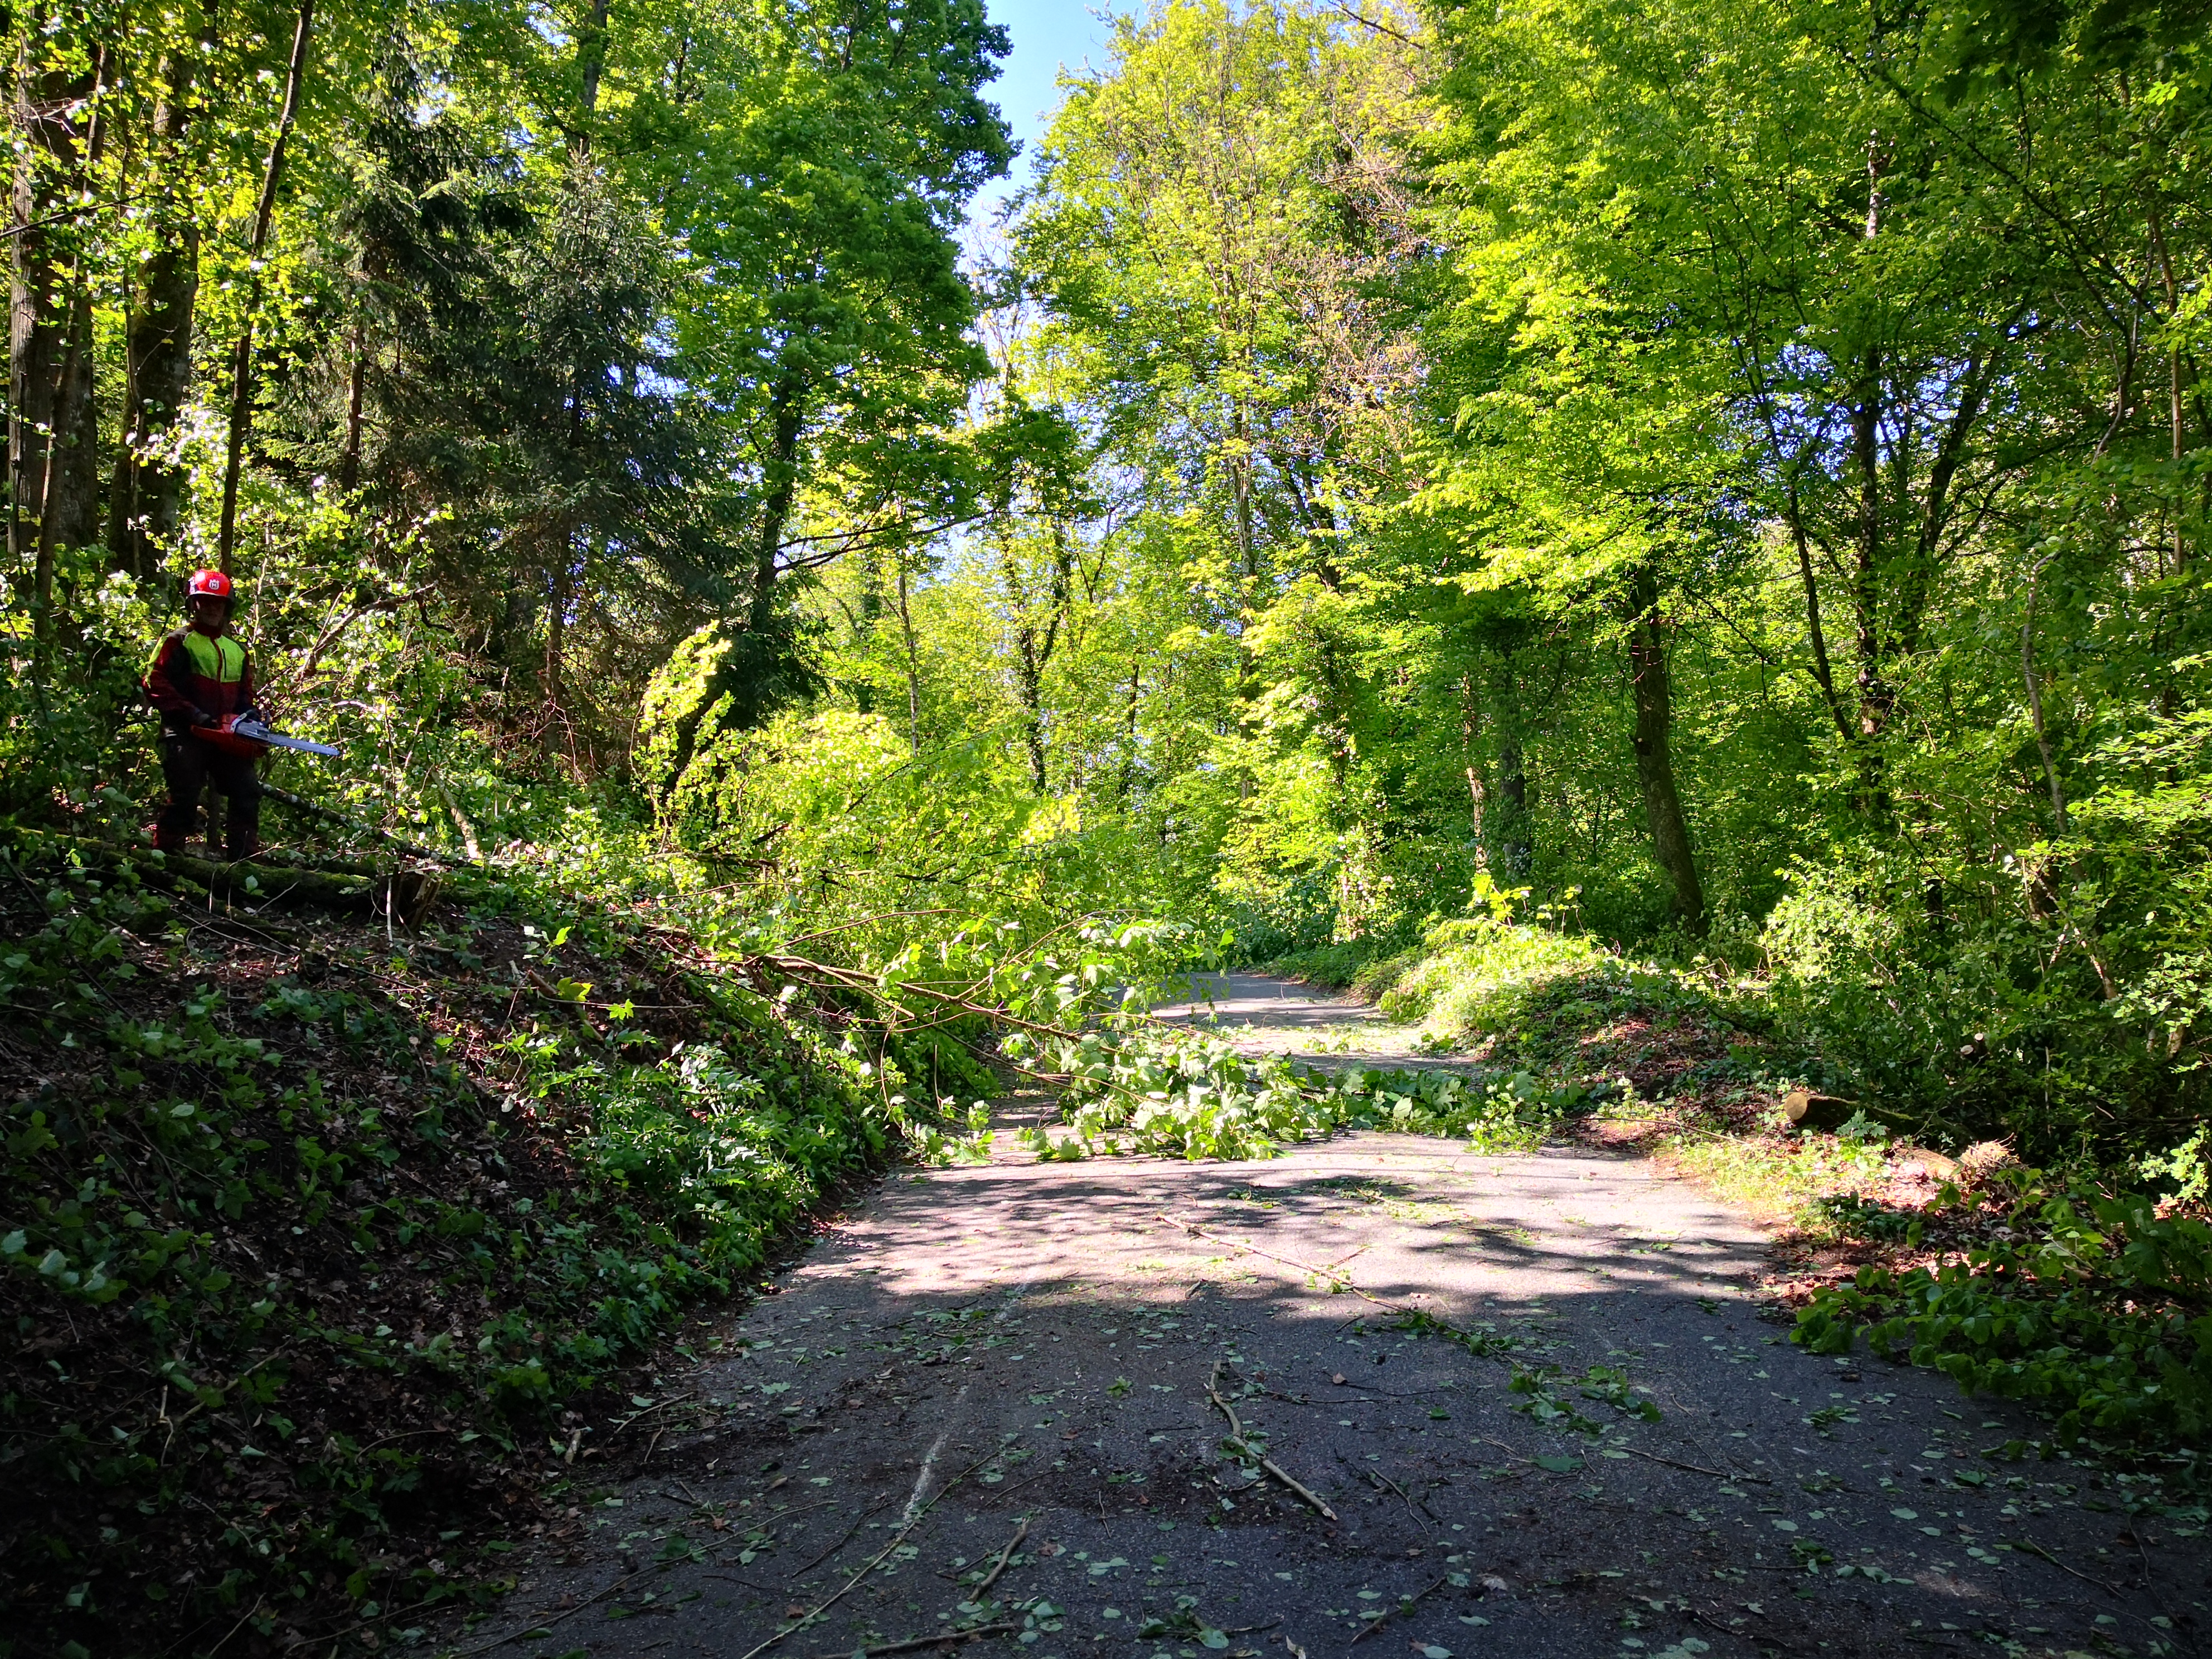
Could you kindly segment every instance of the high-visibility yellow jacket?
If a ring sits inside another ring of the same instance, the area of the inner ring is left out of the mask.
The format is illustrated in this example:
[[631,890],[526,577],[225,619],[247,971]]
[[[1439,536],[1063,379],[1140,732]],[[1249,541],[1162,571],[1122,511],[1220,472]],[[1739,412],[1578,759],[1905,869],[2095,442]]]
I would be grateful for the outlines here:
[[253,706],[253,683],[250,657],[241,643],[225,634],[212,637],[187,627],[165,636],[150,662],[142,685],[149,700],[163,716],[166,729],[183,732],[198,725],[213,725]]

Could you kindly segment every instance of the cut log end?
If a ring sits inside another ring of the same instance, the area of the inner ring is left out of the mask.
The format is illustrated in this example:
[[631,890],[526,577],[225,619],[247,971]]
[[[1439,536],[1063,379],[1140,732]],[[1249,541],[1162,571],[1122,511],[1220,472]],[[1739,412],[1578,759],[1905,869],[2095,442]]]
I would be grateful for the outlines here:
[[1848,1121],[1861,1109],[1857,1102],[1801,1090],[1790,1092],[1782,1102],[1783,1115],[1792,1127],[1808,1129],[1832,1131]]

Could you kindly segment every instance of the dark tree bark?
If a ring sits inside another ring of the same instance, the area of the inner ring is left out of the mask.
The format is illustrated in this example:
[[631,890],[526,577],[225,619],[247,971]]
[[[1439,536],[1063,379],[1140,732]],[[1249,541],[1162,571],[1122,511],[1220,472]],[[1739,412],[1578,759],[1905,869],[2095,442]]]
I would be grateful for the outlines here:
[[562,708],[565,650],[568,616],[574,598],[572,538],[564,535],[555,544],[556,564],[550,574],[546,641],[543,665],[543,689],[547,706],[556,712]]
[[144,582],[160,570],[180,517],[185,471],[170,457],[173,433],[189,386],[200,248],[198,222],[179,172],[198,58],[188,52],[168,54],[158,69],[162,92],[153,114],[149,167],[158,180],[154,207],[154,246],[126,321],[122,441],[112,482],[108,539],[111,566]]
[[1460,683],[1462,725],[1461,734],[1462,765],[1470,795],[1470,828],[1475,843],[1474,856],[1479,868],[1488,868],[1488,842],[1485,837],[1485,819],[1488,791],[1476,759],[1475,741],[1480,730],[1480,713],[1475,699],[1474,677],[1470,672],[1462,674]]
[[908,706],[910,749],[919,755],[919,660],[917,645],[908,604],[908,574],[904,547],[899,550],[896,579],[897,604],[903,645]]
[[[548,542],[551,556],[547,575],[547,626],[540,678],[546,707],[556,716],[564,716],[565,653],[568,617],[575,595],[575,574],[579,561],[575,526],[563,524]],[[609,0],[594,0],[589,23],[578,35],[577,55],[580,77],[580,121],[571,148],[580,162],[588,157],[605,64]],[[605,371],[604,362],[581,361],[574,365],[567,408],[566,441],[572,453],[580,453],[586,442],[586,387]]]
[[1527,781],[1523,744],[1525,724],[1516,652],[1504,650],[1494,676],[1491,702],[1498,734],[1497,800],[1488,817],[1494,868],[1507,884],[1526,881],[1534,865],[1531,823],[1527,806]]
[[27,49],[18,56],[11,115],[21,143],[11,195],[11,240],[14,246],[10,304],[9,440],[9,550],[13,565],[33,567],[32,608],[34,639],[42,652],[52,635],[56,537],[48,520],[58,424],[63,410],[64,380],[90,373],[88,353],[80,349],[73,364],[69,346],[81,310],[74,302],[75,274],[69,267],[72,232],[59,221],[82,183],[83,165],[69,112],[93,91],[93,82],[54,72],[33,73]]
[[[88,290],[80,274],[72,274],[65,323],[66,348],[57,376],[52,434],[46,461],[40,545],[40,568],[51,574],[60,549],[92,547],[99,539],[97,410],[94,399],[93,320]],[[45,598],[46,608],[52,611],[51,592]]]
[[1673,910],[1678,921],[1692,933],[1702,933],[1705,924],[1705,902],[1671,757],[1671,696],[1665,635],[1668,624],[1660,613],[1656,576],[1648,567],[1638,570],[1631,582],[1633,612],[1628,640],[1628,654],[1635,712],[1634,748],[1655,855],[1674,886]]
[[352,359],[349,377],[346,434],[340,466],[340,486],[349,493],[359,486],[363,440],[363,414],[367,374],[367,351],[364,322],[357,317],[353,332]]
[[1048,790],[1048,776],[1042,717],[1042,679],[1058,644],[1060,631],[1072,602],[1073,555],[1063,526],[1054,525],[1054,550],[1042,628],[1007,546],[1001,544],[1002,569],[1017,617],[1015,670],[1023,717],[1024,740],[1033,787],[1042,794]]
[[1887,819],[1888,794],[1881,746],[1894,698],[1883,672],[1884,651],[1881,595],[1883,519],[1881,507],[1880,431],[1882,404],[1881,358],[1877,349],[1869,349],[1851,418],[1851,465],[1857,479],[1859,506],[1853,530],[1857,708],[1854,734],[1860,778],[1858,808],[1876,823]]
[[805,418],[805,392],[798,375],[787,373],[778,383],[772,401],[773,436],[766,480],[768,488],[757,555],[754,587],[748,627],[756,634],[767,634],[773,623],[775,592],[782,534],[793,501],[799,475],[799,447]]
[[221,568],[229,573],[234,561],[236,504],[245,447],[251,421],[253,392],[252,357],[256,317],[261,287],[258,268],[271,223],[291,130],[296,117],[315,9],[315,0],[301,0],[278,127],[269,154],[249,247],[250,260],[255,272],[249,284],[245,319],[234,353],[232,398],[218,544]]

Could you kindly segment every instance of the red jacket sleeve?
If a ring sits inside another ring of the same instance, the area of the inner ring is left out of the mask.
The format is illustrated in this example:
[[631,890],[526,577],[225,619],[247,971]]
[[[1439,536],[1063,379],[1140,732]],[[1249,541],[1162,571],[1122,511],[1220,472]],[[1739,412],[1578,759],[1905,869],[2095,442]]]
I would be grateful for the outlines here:
[[166,636],[155,655],[143,683],[144,692],[155,708],[166,714],[191,718],[204,713],[188,693],[179,686],[175,671],[184,647],[179,635]]

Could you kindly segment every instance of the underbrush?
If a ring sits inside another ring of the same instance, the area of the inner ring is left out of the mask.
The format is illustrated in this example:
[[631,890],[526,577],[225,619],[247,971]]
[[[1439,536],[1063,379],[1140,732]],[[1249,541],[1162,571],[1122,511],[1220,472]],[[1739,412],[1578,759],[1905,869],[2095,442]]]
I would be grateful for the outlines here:
[[1430,931],[1417,958],[1376,964],[1355,984],[1395,1020],[1419,1024],[1439,1039],[1449,1041],[1511,1029],[1527,1018],[1533,1000],[1559,980],[1612,974],[1619,960],[1582,935],[1480,917],[1446,922]]
[[1820,1242],[1838,1236],[1836,1206],[1839,1200],[1887,1184],[1896,1171],[1882,1147],[1825,1134],[1799,1135],[1776,1130],[1760,1133],[1707,1122],[1682,1125],[1656,1136],[1653,1147],[1668,1165],[1691,1176],[1724,1200],[1776,1221],[1800,1238]]
[[591,916],[447,908],[416,939],[358,925],[247,916],[168,884],[159,861],[94,872],[35,846],[18,846],[0,877],[0,1048],[18,1085],[0,1104],[0,1315],[11,1340],[0,1363],[0,1479],[12,1496],[0,1528],[6,1651],[124,1654],[228,1644],[238,1654],[318,1639],[371,1620],[388,1640],[416,1610],[499,1583],[499,1559],[586,1457],[584,1412],[695,1303],[738,1286],[799,1216],[911,1132],[896,1051],[862,1050],[778,994],[684,969],[659,936]]
[[1369,937],[1355,940],[1330,943],[1291,951],[1256,963],[1254,971],[1330,989],[1344,989],[1352,987],[1362,974],[1389,956],[1402,956]]

